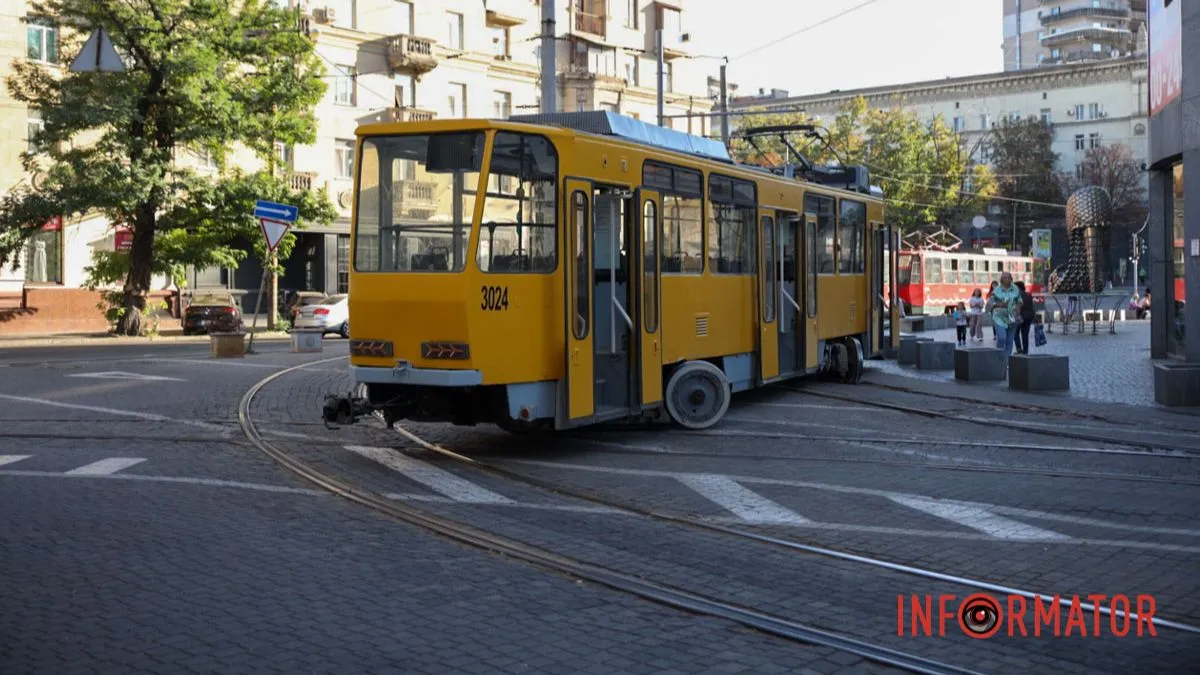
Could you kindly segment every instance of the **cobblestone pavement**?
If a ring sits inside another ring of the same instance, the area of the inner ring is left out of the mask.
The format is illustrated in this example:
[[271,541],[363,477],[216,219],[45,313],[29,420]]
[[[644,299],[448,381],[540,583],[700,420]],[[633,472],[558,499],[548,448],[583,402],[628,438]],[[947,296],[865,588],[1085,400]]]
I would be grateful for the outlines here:
[[[1069,356],[1070,370],[1070,393],[1024,393],[1024,397],[1035,400],[1071,397],[1083,400],[1141,406],[1156,406],[1153,385],[1153,362],[1150,357],[1150,330],[1148,321],[1117,322],[1117,334],[1109,334],[1105,323],[1099,324],[1098,332],[1093,335],[1090,322],[1082,334],[1075,326],[1065,336],[1061,331],[1061,324],[1055,324],[1044,346],[1031,348],[1031,353],[1043,353]],[[954,382],[954,371],[922,371],[911,365],[900,365],[893,361],[871,361],[871,367],[885,373],[933,382]],[[919,337],[928,337],[938,341],[956,343],[955,328],[915,333]],[[1008,389],[1007,381],[961,384],[961,389]],[[994,346],[990,328],[985,330],[984,347]]]
[[[346,353],[330,343],[322,356],[267,352],[237,363],[208,361],[203,352],[68,363],[55,359],[0,370],[0,506],[9,517],[0,528],[0,572],[13,582],[0,588],[0,633],[0,672],[246,671],[565,672],[862,672],[868,665],[843,652],[792,645],[719,621],[683,614],[442,541],[342,502],[283,472],[244,442],[235,425],[237,399],[254,381],[283,367]],[[318,422],[322,395],[350,386],[343,364],[314,364],[269,384],[252,410],[273,442],[345,481],[561,553],[981,672],[1022,669],[1043,672],[1179,670],[1200,659],[1198,636],[1163,625],[1155,638],[1021,639],[970,640],[954,628],[943,638],[896,636],[896,596],[966,595],[981,588],[757,543],[629,515],[569,495],[580,490],[603,499],[987,582],[1052,594],[1154,594],[1158,618],[1200,625],[1200,593],[1194,573],[1200,558],[1198,460],[1113,453],[1096,444],[847,404],[794,392],[772,391],[739,397],[725,422],[706,433],[608,428],[539,437],[513,437],[492,428],[411,425],[420,435],[564,488],[558,494],[440,460],[371,422],[330,431]],[[931,401],[916,394],[886,390],[886,396]],[[1008,414],[981,402],[980,415]],[[931,400],[949,410],[961,402]]]

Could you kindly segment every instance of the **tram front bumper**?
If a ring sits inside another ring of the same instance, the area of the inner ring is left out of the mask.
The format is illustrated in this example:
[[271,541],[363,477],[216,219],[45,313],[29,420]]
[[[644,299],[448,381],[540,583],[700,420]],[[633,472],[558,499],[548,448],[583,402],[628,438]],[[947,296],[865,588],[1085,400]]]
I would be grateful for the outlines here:
[[396,384],[420,386],[455,387],[469,387],[483,385],[483,375],[479,370],[417,368],[404,361],[399,361],[392,368],[369,366],[350,366],[350,375],[355,383],[378,384]]

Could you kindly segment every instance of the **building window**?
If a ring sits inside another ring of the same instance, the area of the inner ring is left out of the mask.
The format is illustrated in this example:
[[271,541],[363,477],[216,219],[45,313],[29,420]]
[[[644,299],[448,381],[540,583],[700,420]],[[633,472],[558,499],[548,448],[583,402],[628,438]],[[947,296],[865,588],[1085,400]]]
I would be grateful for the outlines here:
[[632,29],[637,29],[639,24],[638,7],[638,0],[625,0],[625,12],[624,23],[625,27]]
[[[1178,354],[1184,353],[1185,341],[1183,307],[1182,298],[1175,297],[1174,288],[1186,286],[1185,242],[1183,164],[1179,163],[1172,168],[1173,193],[1174,193],[1172,233],[1172,263],[1171,271],[1173,279],[1166,289],[1153,289],[1152,311],[1164,310],[1168,312],[1169,321],[1168,336],[1168,351]],[[1176,285],[1173,280],[1182,282]]]
[[289,169],[292,167],[294,155],[292,146],[278,141],[274,143],[274,151],[277,162],[282,166]]
[[508,59],[510,52],[510,34],[507,28],[499,26],[493,26],[489,28],[492,38],[492,52],[494,57],[498,59]]
[[1102,144],[1101,139],[1101,133],[1090,133],[1089,136],[1089,141],[1088,145],[1090,149],[1101,147]]
[[1041,122],[1046,125],[1052,125],[1052,108],[1041,108],[1040,114]]
[[1103,45],[1096,43],[1092,43],[1092,53],[1103,53]]
[[1098,103],[1091,103],[1088,109],[1088,113],[1089,119],[1097,119],[1101,117],[1103,110],[1102,106]]
[[965,122],[963,117],[959,116],[954,116],[952,122],[954,132],[961,132],[965,127]]
[[26,282],[62,284],[62,219],[56,217],[45,225],[26,242],[24,269]]
[[464,18],[462,14],[454,12],[446,12],[447,36],[447,48],[462,51],[463,49]]
[[511,116],[512,104],[512,93],[501,91],[495,91],[493,103],[493,117],[496,119],[506,119]]
[[674,92],[673,83],[673,63],[664,63],[664,91]]
[[355,146],[353,140],[337,139],[335,147],[335,161],[336,165],[335,169],[337,177],[345,179],[353,179]]
[[355,70],[354,66],[344,65],[335,65],[334,102],[341,105],[354,105],[355,91]]
[[639,86],[639,58],[635,55],[625,55],[625,78],[629,86]]
[[34,154],[38,153],[38,148],[35,142],[36,135],[44,129],[44,121],[39,110],[35,109],[29,109],[27,120],[27,153]]
[[198,148],[193,150],[193,154],[198,158],[201,166],[207,169],[217,169],[218,166],[216,158],[213,152],[207,148]]
[[395,4],[393,14],[395,21],[394,25],[398,34],[403,35],[412,35],[413,7],[411,3],[405,0],[394,0]]
[[1085,150],[1085,138],[1083,134],[1075,134],[1075,150]]
[[1076,104],[1074,111],[1074,117],[1076,121],[1081,121],[1084,119],[1085,107],[1083,104]]
[[708,262],[710,272],[722,274],[752,274],[756,272],[756,256],[755,226],[757,218],[756,188],[755,183],[713,175],[709,180],[708,223]]
[[349,292],[350,252],[350,239],[349,235],[337,235],[336,266],[336,293],[341,294],[345,294]]
[[989,129],[990,125],[990,120],[989,115],[985,114],[980,116],[980,126],[981,130],[985,130]]
[[31,60],[45,63],[58,64],[58,30],[52,21],[44,18],[35,17],[27,19],[27,57]]
[[449,91],[448,98],[448,103],[449,117],[453,118],[460,117],[466,117],[467,113],[466,96],[466,85],[461,83],[456,83],[452,82],[448,84]]
[[988,143],[980,143],[978,153],[980,162],[986,163],[990,161],[991,153],[991,149]]

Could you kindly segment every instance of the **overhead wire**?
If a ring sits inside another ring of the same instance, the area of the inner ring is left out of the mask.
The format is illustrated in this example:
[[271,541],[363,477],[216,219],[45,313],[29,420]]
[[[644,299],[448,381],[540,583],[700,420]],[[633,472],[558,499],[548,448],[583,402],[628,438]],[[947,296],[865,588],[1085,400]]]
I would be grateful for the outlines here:
[[730,60],[737,60],[758,52],[788,40],[801,34],[831,22],[853,12],[878,2],[880,0],[866,0],[866,1],[842,11],[815,23],[811,24],[789,34],[777,39],[759,46],[735,57]]

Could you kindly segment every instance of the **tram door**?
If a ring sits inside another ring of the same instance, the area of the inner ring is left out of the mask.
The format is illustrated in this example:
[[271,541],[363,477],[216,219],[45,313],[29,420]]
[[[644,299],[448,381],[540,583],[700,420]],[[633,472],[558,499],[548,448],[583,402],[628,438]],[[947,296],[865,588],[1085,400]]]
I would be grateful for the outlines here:
[[591,207],[592,184],[578,180],[567,180],[565,184],[567,226],[565,230],[564,252],[565,346],[564,382],[560,390],[556,427],[561,429],[588,423],[595,417],[594,372],[593,279],[593,265]]
[[635,327],[630,307],[635,306],[632,292],[636,285],[636,267],[631,255],[636,241],[631,227],[641,219],[636,219],[632,193],[626,189],[596,186],[593,195],[593,208],[594,358],[594,390],[595,410],[598,420],[628,415],[639,394],[635,389],[634,365],[640,333]]
[[817,218],[816,214],[806,212],[804,220],[803,253],[805,262],[801,279],[803,300],[800,304],[803,309],[801,319],[803,327],[802,337],[804,348],[804,368],[815,369],[819,364],[817,320],[818,306],[817,302],[818,294],[817,284],[819,271],[818,260]]
[[802,297],[801,254],[802,233],[800,229],[800,219],[795,212],[776,211],[777,237],[776,271],[778,282],[778,335],[779,373],[783,376],[803,371],[802,350],[804,331],[804,316],[800,303]]
[[640,342],[638,352],[638,360],[640,364],[641,402],[643,410],[662,402],[663,389],[662,376],[662,335],[659,327],[661,312],[661,262],[659,252],[659,237],[662,230],[661,196],[657,192],[641,189],[636,203],[641,204],[640,218],[641,222],[640,235],[641,251],[639,267],[640,273],[640,299],[632,305],[641,311],[634,315],[640,317],[639,326]]
[[883,333],[886,314],[885,297],[887,290],[885,286],[885,271],[887,263],[887,231],[881,223],[871,223],[871,250],[869,258],[871,262],[870,282],[871,312],[869,316],[868,344],[864,345],[867,354],[873,354],[884,345]]

